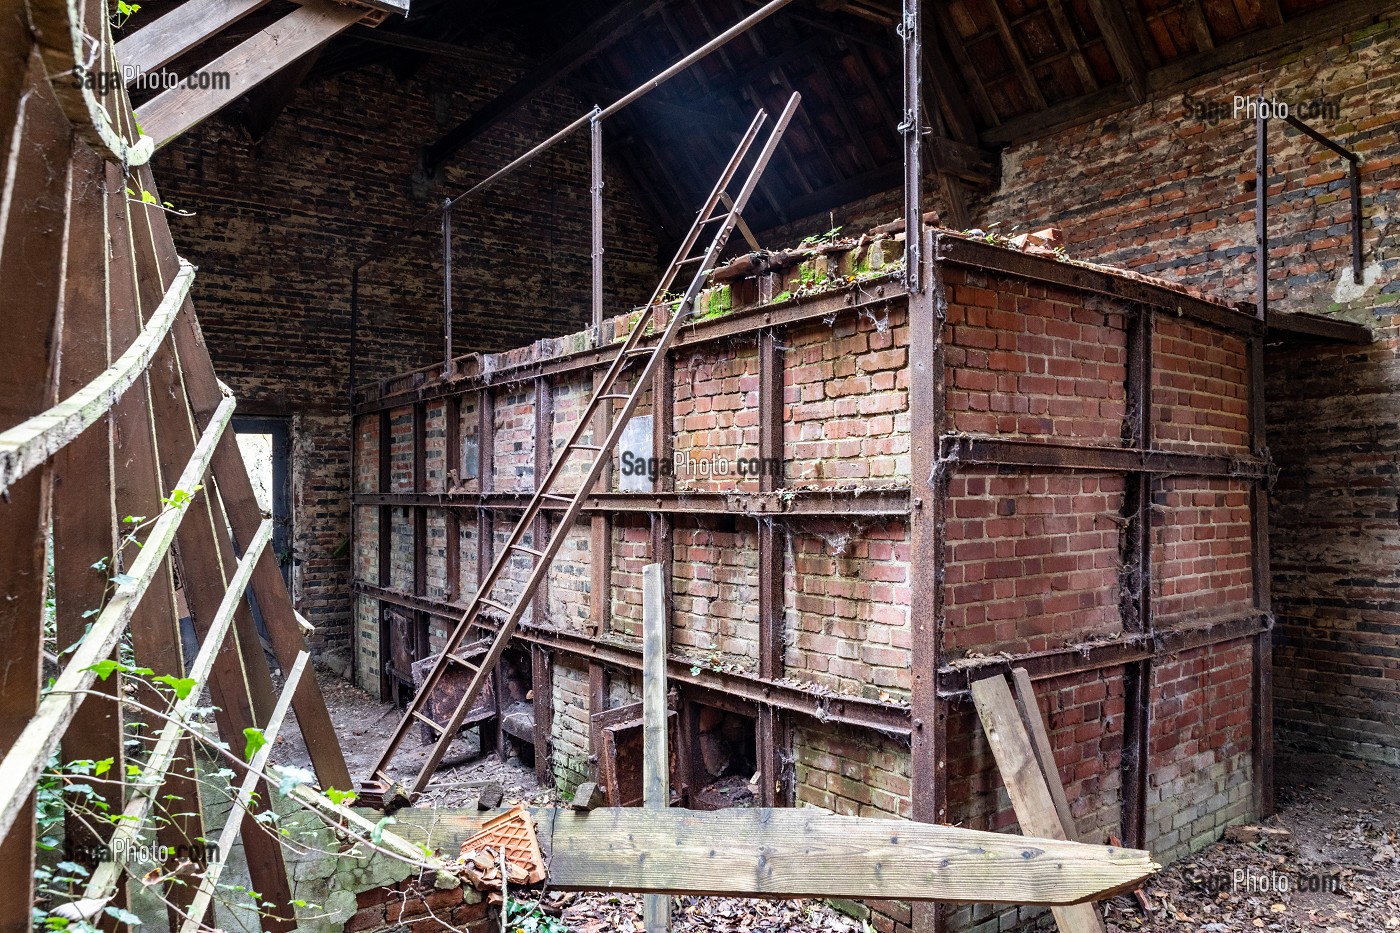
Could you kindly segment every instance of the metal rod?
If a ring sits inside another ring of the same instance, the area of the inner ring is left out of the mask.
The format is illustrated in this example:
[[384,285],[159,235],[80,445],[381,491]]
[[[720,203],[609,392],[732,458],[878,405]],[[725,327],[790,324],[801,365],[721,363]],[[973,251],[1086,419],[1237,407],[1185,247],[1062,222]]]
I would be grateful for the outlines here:
[[772,0],[758,10],[648,80],[601,111],[594,111],[583,115],[488,177],[450,200],[448,204],[455,204],[533,161],[594,119],[602,120],[615,114],[740,35],[789,4],[794,0]]
[[442,224],[443,250],[444,351],[444,378],[451,378],[454,355],[453,348],[453,291],[452,268],[452,201],[444,197]]
[[921,135],[921,85],[922,63],[921,24],[921,0],[903,0],[903,13],[899,32],[902,39],[904,76],[904,112],[899,130],[903,136],[904,162],[904,202],[906,256],[905,273],[907,288],[911,294],[921,294],[923,289],[920,258],[922,237],[921,186]]
[[1349,180],[1351,201],[1352,253],[1353,283],[1361,286],[1363,278],[1363,234],[1362,230],[1363,218],[1361,202],[1360,169],[1359,161],[1351,161],[1349,167]]
[[1360,156],[1337,143],[1299,119],[1290,115],[1282,118],[1288,123],[1303,133],[1344,158],[1352,162],[1360,162]]
[[1268,183],[1267,175],[1268,161],[1267,149],[1268,141],[1268,111],[1261,89],[1256,112],[1256,253],[1257,288],[1256,316],[1261,320],[1266,320],[1268,305],[1267,283],[1268,265],[1267,193]]
[[1360,283],[1363,275],[1362,213],[1359,169],[1362,159],[1360,155],[1344,147],[1297,118],[1290,115],[1282,118],[1289,124],[1310,138],[1347,160],[1349,164],[1348,169],[1351,205],[1352,266],[1354,282]]
[[604,185],[601,111],[595,107],[590,124],[590,151],[591,173],[590,201],[591,209],[591,274],[592,280],[591,303],[593,327],[599,327],[603,318],[603,255],[604,251],[603,204],[603,189]]

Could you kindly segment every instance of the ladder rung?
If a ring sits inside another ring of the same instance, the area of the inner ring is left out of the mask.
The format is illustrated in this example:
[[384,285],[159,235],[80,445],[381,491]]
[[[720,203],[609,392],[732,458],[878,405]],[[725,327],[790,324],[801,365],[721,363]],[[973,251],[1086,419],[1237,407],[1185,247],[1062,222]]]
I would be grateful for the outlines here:
[[620,393],[609,393],[597,396],[595,400],[627,400],[631,398],[630,394]]
[[571,449],[590,451],[601,451],[605,448],[601,447],[602,446],[579,443],[571,445]]
[[694,263],[702,262],[706,258],[706,254],[699,254],[701,255],[694,256],[681,260],[677,264],[677,268]]
[[572,502],[573,498],[569,496],[555,493],[544,493],[541,498],[546,499],[551,499],[564,502]]
[[479,602],[492,607],[509,615],[515,608],[495,601],[488,598],[482,597]]
[[470,670],[475,673],[481,670],[479,666],[471,663],[461,656],[456,654],[447,654],[446,658],[453,662],[458,664]]
[[711,215],[697,222],[697,226],[702,226],[718,220],[728,219],[730,213],[726,210],[725,212]]
[[627,351],[626,355],[630,358],[631,357],[654,354],[655,350],[655,346],[645,346],[643,347],[637,347]]
[[410,715],[422,723],[437,731],[441,732],[445,727],[426,715],[415,709],[410,711]]
[[542,558],[545,556],[544,552],[522,544],[514,544],[509,548],[513,550],[520,550],[530,554],[538,558]]

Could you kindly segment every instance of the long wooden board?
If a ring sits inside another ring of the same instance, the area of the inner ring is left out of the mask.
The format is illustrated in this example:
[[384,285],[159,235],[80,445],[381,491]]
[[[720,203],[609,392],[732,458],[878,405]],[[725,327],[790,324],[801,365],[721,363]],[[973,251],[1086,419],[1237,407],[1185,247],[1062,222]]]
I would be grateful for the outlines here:
[[[1039,905],[1074,905],[1136,887],[1157,869],[1148,852],[894,820],[836,816],[809,809],[736,809],[706,813],[677,809],[602,808],[584,813],[547,809],[532,810],[542,847],[549,853],[549,886],[554,889],[770,897],[839,897]],[[491,815],[470,810],[407,809],[396,812],[396,832],[408,839],[451,853]]]

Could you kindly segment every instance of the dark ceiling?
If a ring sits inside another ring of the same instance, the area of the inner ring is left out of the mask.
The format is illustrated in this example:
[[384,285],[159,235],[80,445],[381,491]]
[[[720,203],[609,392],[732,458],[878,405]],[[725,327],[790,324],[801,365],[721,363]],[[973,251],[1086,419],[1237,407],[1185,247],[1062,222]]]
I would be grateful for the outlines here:
[[[1172,92],[1217,69],[1285,52],[1375,17],[1393,4],[1364,0],[924,0],[926,53],[924,114],[931,131],[929,160],[951,200],[961,202],[969,187],[992,182],[995,149]],[[677,236],[677,204],[693,204],[703,196],[757,105],[776,112],[793,89],[803,94],[803,105],[754,210],[754,227],[777,226],[899,185],[902,94],[897,0],[797,0],[607,122],[607,156],[622,168],[663,236]],[[298,82],[382,62],[405,78],[431,57],[512,67],[523,73],[515,85],[438,140],[423,140],[425,163],[431,170],[549,87],[566,87],[590,103],[607,104],[762,5],[756,0],[414,0],[409,18],[394,17],[375,30],[359,25],[251,93],[243,109],[253,135],[264,133]],[[273,2],[214,41],[234,42],[279,13]]]

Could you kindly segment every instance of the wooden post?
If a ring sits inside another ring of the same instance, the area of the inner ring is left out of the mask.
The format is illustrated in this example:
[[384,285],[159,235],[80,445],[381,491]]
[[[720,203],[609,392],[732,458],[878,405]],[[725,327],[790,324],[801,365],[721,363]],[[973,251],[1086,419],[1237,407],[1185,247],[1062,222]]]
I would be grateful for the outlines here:
[[[653,562],[643,568],[643,711],[644,756],[643,761],[643,802],[646,809],[668,809],[670,801],[669,774],[669,757],[667,745],[667,691],[666,670],[667,648],[667,616],[664,597],[663,564]],[[644,918],[646,933],[663,933],[670,929],[670,899],[668,895],[648,894],[644,900]]]

